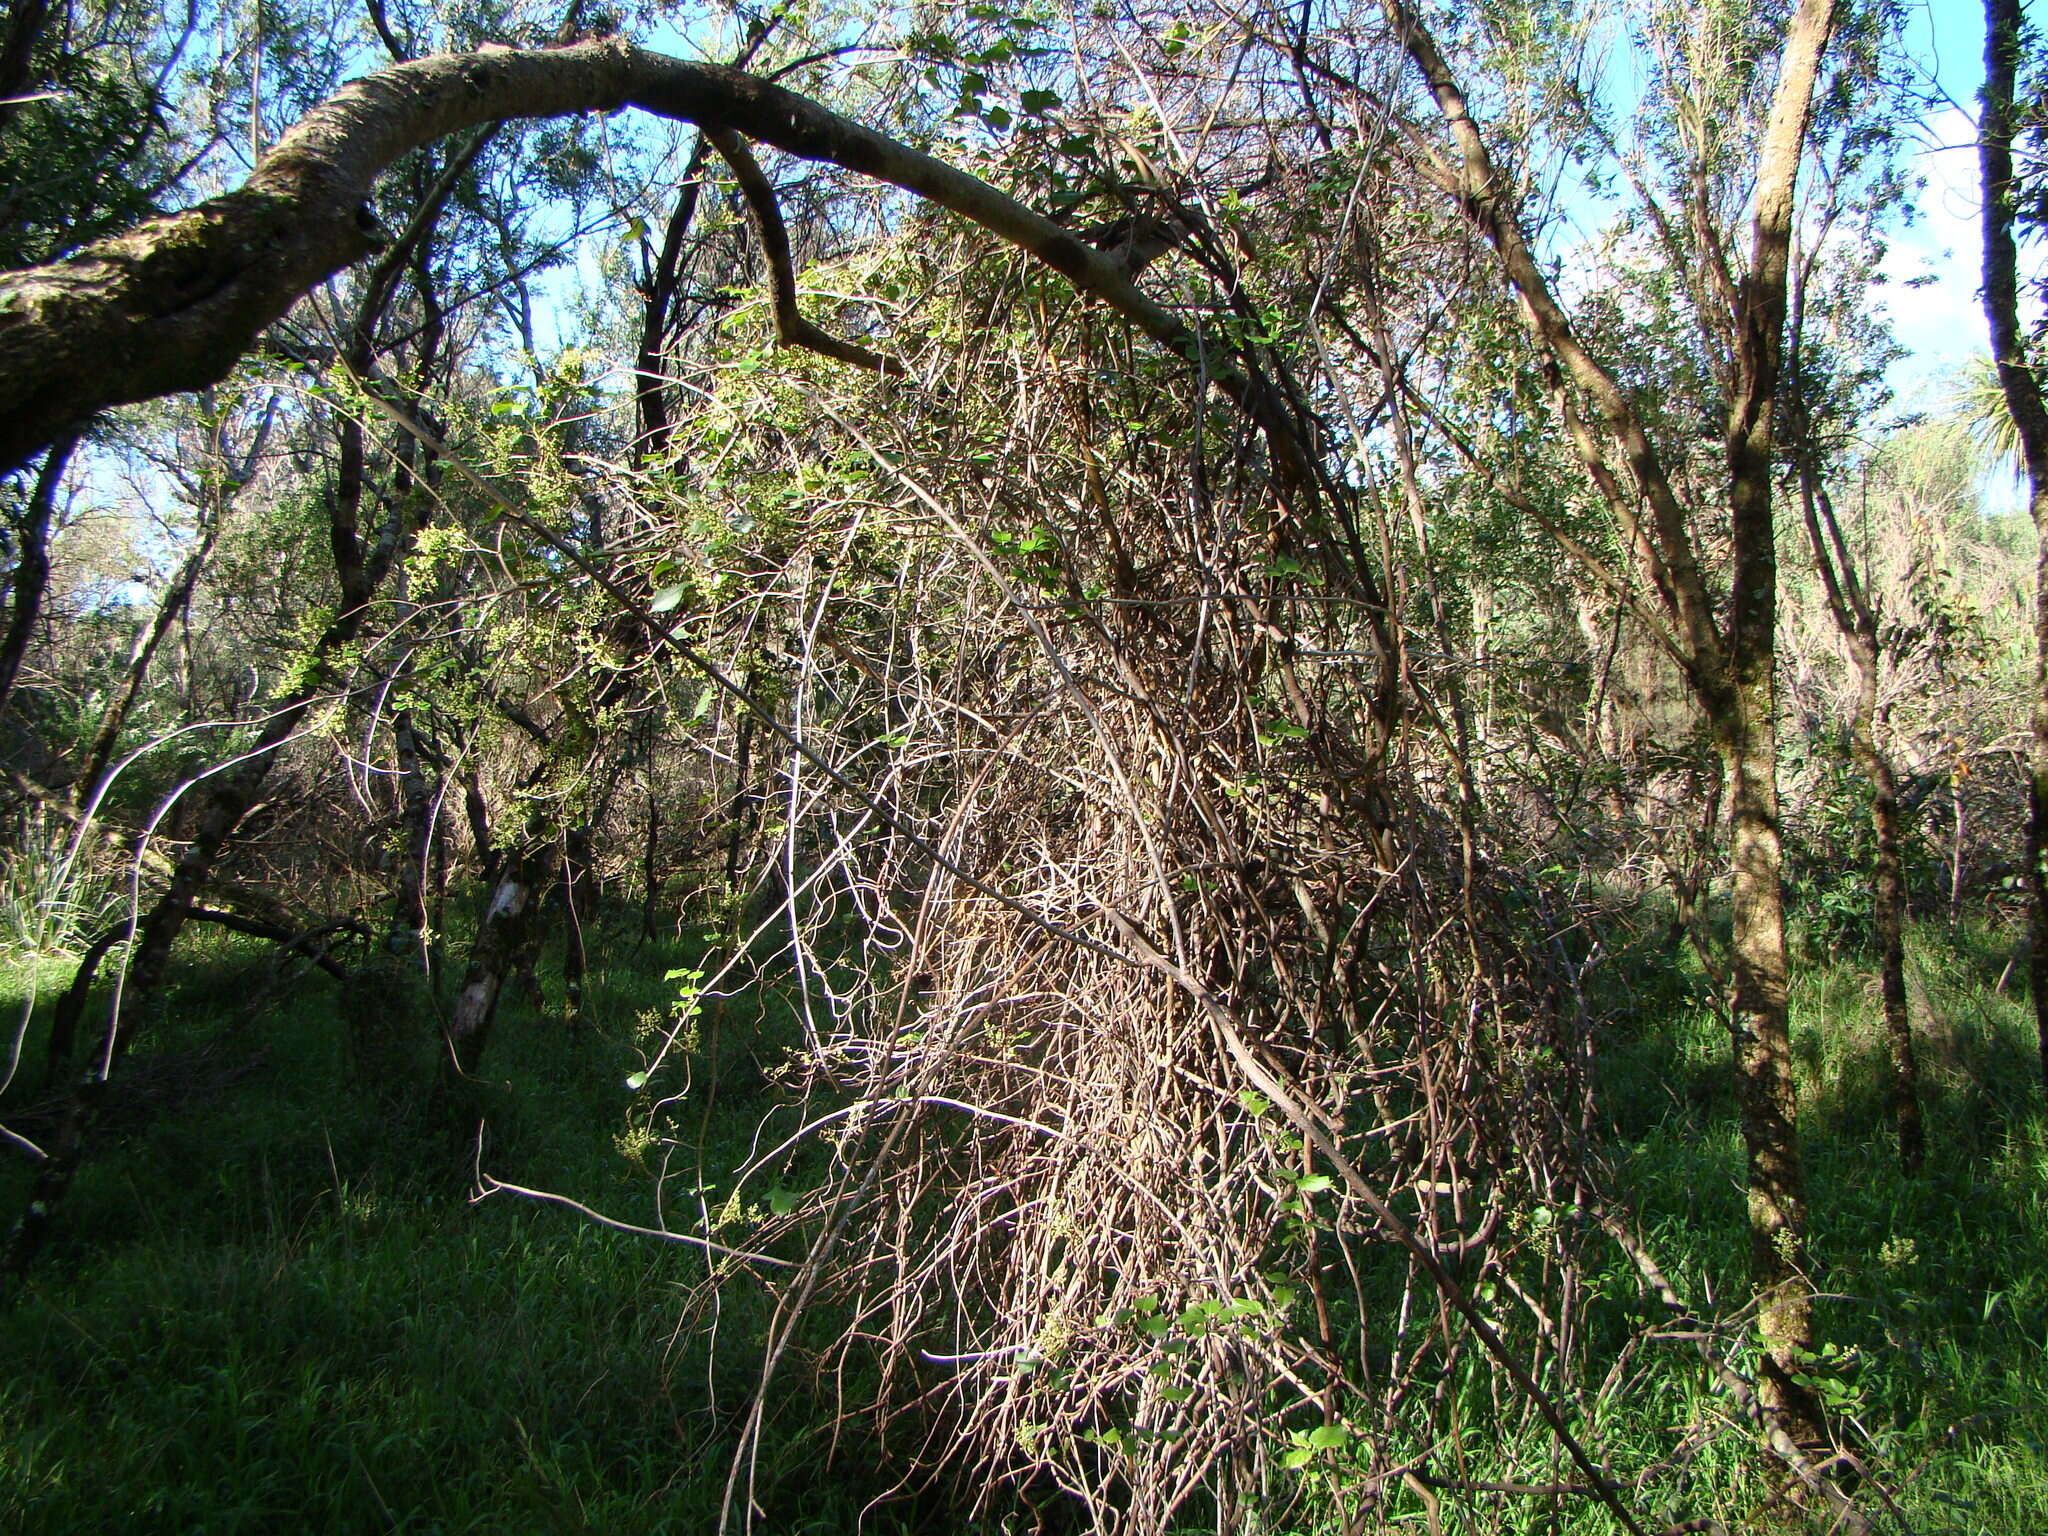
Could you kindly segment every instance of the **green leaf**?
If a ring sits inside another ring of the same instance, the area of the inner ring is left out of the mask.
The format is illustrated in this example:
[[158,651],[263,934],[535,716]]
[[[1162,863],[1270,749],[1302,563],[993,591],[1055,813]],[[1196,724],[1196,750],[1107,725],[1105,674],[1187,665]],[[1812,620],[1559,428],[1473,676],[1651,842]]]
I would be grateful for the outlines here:
[[1306,728],[1292,721],[1283,719],[1270,722],[1260,727],[1256,733],[1261,746],[1274,747],[1285,741],[1303,739],[1309,734]]
[[648,1075],[645,1071],[633,1073],[626,1078],[626,1085],[629,1090],[637,1092],[644,1088],[648,1081]]
[[669,612],[677,608],[685,595],[685,588],[681,585],[672,585],[661,588],[653,595],[648,605],[651,614],[661,614]]
[[1316,1451],[1335,1450],[1344,1447],[1351,1439],[1350,1431],[1342,1425],[1328,1424],[1317,1427],[1308,1433],[1305,1443],[1311,1449]]
[[1033,89],[1024,91],[1020,97],[1020,107],[1026,114],[1035,115],[1047,112],[1060,105],[1060,97],[1056,91]]
[[786,1216],[800,1203],[801,1195],[777,1186],[768,1191],[768,1204],[776,1216]]

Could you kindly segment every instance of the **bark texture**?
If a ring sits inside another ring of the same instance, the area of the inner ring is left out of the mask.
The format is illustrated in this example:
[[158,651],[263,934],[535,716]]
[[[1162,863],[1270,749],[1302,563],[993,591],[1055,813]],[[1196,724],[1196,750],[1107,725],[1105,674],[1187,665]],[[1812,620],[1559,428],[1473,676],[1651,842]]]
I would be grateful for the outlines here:
[[1751,1271],[1765,1346],[1757,1396],[1773,1434],[1806,1446],[1822,1436],[1818,1403],[1800,1379],[1812,1366],[1816,1338],[1806,1260],[1806,1197],[1789,1034],[1789,989],[1776,758],[1776,562],[1772,498],[1773,424],[1781,379],[1796,182],[1821,59],[1834,25],[1834,0],[1801,0],[1790,21],[1759,155],[1748,265],[1739,282],[1719,284],[1710,329],[1725,340],[1727,524],[1734,573],[1724,622],[1703,572],[1687,507],[1639,415],[1615,376],[1582,343],[1520,224],[1520,208],[1454,73],[1417,11],[1400,0],[1382,0],[1387,20],[1433,98],[1452,140],[1449,156],[1427,155],[1425,168],[1494,249],[1546,369],[1557,411],[1649,594],[1651,629],[1681,665],[1724,764],[1732,829],[1731,1025],[1746,1152]]
[[505,986],[516,974],[528,938],[541,885],[547,877],[550,840],[530,827],[524,844],[507,854],[485,911],[445,1031],[444,1077],[450,1086],[473,1075],[480,1064]]
[[2020,445],[2029,491],[2029,509],[2037,535],[2035,607],[2036,656],[2028,759],[2029,807],[2026,858],[2031,908],[2030,977],[2043,1085],[2048,1089],[2048,410],[2020,317],[2017,235],[2018,186],[2013,149],[2018,123],[2016,84],[2022,53],[2023,8],[2020,0],[1986,0],[1986,79],[1979,139],[1983,219],[1983,295],[1997,375]]

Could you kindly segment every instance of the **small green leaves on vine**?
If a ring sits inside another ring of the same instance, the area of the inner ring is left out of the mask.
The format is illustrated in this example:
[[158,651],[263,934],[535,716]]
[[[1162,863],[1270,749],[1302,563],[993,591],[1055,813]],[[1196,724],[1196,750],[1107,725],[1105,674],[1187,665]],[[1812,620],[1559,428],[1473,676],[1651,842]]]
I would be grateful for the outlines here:
[[1318,1454],[1340,1450],[1349,1444],[1352,1437],[1350,1430],[1339,1424],[1325,1424],[1306,1431],[1296,1431],[1291,1434],[1292,1446],[1281,1458],[1281,1465],[1288,1470],[1298,1469],[1308,1464]]

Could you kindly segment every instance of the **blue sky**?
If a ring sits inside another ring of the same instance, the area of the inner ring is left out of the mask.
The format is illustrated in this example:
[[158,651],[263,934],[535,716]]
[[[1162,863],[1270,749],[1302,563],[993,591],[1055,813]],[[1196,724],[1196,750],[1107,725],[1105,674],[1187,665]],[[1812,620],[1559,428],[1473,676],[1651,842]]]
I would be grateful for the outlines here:
[[[1928,117],[1914,163],[1925,183],[1917,199],[1919,219],[1894,233],[1886,266],[1887,286],[1884,295],[1898,341],[1912,353],[1891,375],[1903,403],[1933,404],[1944,378],[1972,356],[1988,350],[1988,332],[1979,297],[1980,239],[1974,116],[1982,80],[1983,9],[1971,0],[1921,0],[1909,18],[1908,37],[1914,54],[1949,105]],[[1931,279],[1915,289],[1903,286],[1913,278]]]

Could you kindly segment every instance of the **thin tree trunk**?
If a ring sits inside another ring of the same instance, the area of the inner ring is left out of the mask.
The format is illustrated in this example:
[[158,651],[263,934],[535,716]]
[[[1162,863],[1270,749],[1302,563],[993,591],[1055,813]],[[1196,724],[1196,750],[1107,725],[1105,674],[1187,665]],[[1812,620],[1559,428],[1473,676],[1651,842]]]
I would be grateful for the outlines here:
[[[637,432],[630,451],[635,469],[658,465],[668,456],[671,431],[665,357],[683,265],[684,246],[693,227],[702,195],[704,167],[711,148],[708,138],[700,132],[681,176],[682,188],[664,232],[662,248],[642,287],[642,320],[634,370]],[[731,67],[745,70],[780,20],[779,13],[750,22],[747,37]]]
[[1950,779],[1952,810],[1952,838],[1950,856],[1949,920],[1952,930],[1960,925],[1965,843],[1965,809],[1960,776],[1952,773]]
[[53,1090],[61,1076],[71,1065],[76,1046],[77,1026],[82,1018],[99,966],[110,949],[128,935],[127,924],[115,923],[98,935],[84,953],[66,990],[57,1003],[48,1037],[42,1084],[45,1093]]
[[528,941],[539,888],[546,874],[550,842],[531,826],[519,847],[505,855],[471,949],[471,953],[444,1032],[444,1077],[450,1084],[473,1076],[479,1067],[505,986],[516,974]]
[[2012,151],[2020,120],[2015,87],[2022,57],[2024,16],[2021,0],[1985,0],[1986,72],[1979,146],[1983,218],[1982,290],[1998,378],[2017,435],[2029,484],[2029,509],[2036,530],[2035,655],[2028,758],[2029,808],[2026,843],[2027,880],[2032,910],[2029,968],[2042,1081],[2048,1088],[2048,410],[2020,314],[2016,225],[2021,192]]
[[4,713],[22,661],[34,633],[48,579],[48,534],[56,494],[77,439],[68,437],[52,443],[39,468],[24,519],[18,531],[19,544],[9,586],[10,609],[5,631],[0,633],[0,713]]
[[1882,1008],[1891,1067],[1894,1116],[1902,1171],[1909,1177],[1919,1174],[1925,1161],[1925,1135],[1920,1106],[1919,1075],[1905,981],[1904,937],[1907,897],[1896,773],[1875,738],[1874,682],[1869,686],[1852,724],[1852,748],[1872,786],[1872,824],[1877,844],[1873,872],[1874,920],[1879,943]]
[[471,767],[464,778],[464,807],[481,881],[487,885],[495,885],[500,855],[493,844],[488,808],[476,769]]
[[656,935],[656,918],[662,882],[659,861],[659,840],[660,822],[658,802],[651,786],[648,791],[647,830],[643,858],[644,891],[641,930],[642,942],[652,940]]
[[415,712],[408,707],[394,712],[392,724],[394,752],[401,801],[400,844],[386,948],[394,955],[418,954],[424,959],[420,941],[429,928],[426,898],[431,833],[433,790],[425,770]]
[[2048,483],[2037,482],[2029,502],[2037,531],[2035,626],[2036,649],[2028,761],[2029,803],[2026,850],[2031,910],[2029,973],[2036,1024],[2039,1064],[2044,1089],[2048,1089]]
[[1902,1171],[1912,1177],[1924,1164],[1925,1138],[1920,1108],[1920,1084],[1905,988],[1904,946],[1907,900],[1901,825],[1902,814],[1895,768],[1882,743],[1879,703],[1882,625],[1816,469],[1802,451],[1808,446],[1804,412],[1796,408],[1789,414],[1802,438],[1801,491],[1805,527],[1830,611],[1850,659],[1855,695],[1849,723],[1852,757],[1872,789],[1871,817],[1876,846],[1872,869],[1874,919],[1879,945],[1881,999],[1891,1071],[1891,1090]]
[[674,302],[681,276],[683,246],[694,222],[702,187],[702,176],[710,142],[700,133],[682,175],[683,187],[666,228],[661,251],[643,289],[641,337],[635,362],[635,391],[638,431],[631,448],[635,468],[661,463],[667,456],[671,431],[665,358]]
[[572,1034],[580,1032],[583,1024],[584,986],[587,967],[587,953],[585,889],[590,857],[591,831],[587,825],[580,825],[565,832],[561,876],[561,897],[566,932],[563,966],[565,1023]]
[[74,786],[76,804],[90,806],[107,773],[126,722],[146,682],[156,652],[189,601],[216,541],[220,518],[217,512],[209,525],[198,548],[188,555],[159,603],[151,624],[136,640],[121,689],[109,703],[88,746],[82,771]]
[[[724,871],[725,890],[730,893],[738,883],[740,858],[746,835],[753,822],[756,803],[751,797],[752,746],[756,718],[751,710],[740,718],[737,730],[733,794],[728,815],[729,826]],[[751,693],[757,679],[751,669],[742,685]]]
[[76,1174],[101,1107],[109,1077],[108,1068],[118,1040],[120,1010],[111,1008],[92,1062],[74,1091],[47,1155],[38,1168],[23,1210],[10,1234],[1,1270],[16,1277],[25,1273],[47,1241],[58,1212]]

